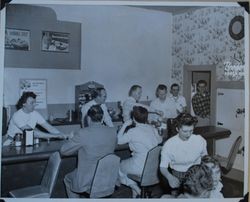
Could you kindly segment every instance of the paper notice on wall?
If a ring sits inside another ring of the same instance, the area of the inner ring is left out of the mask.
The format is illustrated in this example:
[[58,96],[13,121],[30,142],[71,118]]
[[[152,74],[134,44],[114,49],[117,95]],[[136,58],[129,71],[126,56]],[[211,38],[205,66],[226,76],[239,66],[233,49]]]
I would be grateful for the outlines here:
[[35,93],[37,97],[36,98],[36,109],[46,109],[47,107],[47,89],[46,84],[47,80],[43,79],[20,79],[20,96],[25,92],[31,91]]

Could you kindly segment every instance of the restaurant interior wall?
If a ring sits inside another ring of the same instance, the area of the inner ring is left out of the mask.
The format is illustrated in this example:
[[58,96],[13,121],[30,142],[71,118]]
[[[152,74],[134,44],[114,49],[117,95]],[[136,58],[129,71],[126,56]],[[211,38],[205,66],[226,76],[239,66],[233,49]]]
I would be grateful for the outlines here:
[[58,20],[77,22],[81,23],[81,70],[73,70],[17,68],[4,68],[4,81],[5,105],[14,105],[19,97],[19,79],[24,78],[38,78],[47,79],[47,104],[57,104],[74,103],[74,96],[75,86],[90,81],[95,81],[104,85],[108,93],[107,101],[122,101],[127,97],[127,93],[131,85],[136,84],[143,86],[143,91],[142,100],[153,99],[155,90],[158,83],[164,83],[170,86],[170,72],[172,64],[171,60],[172,28],[172,15],[168,13],[124,6],[78,6],[50,5],[56,12]]
[[[81,23],[62,21],[57,20],[55,10],[45,7],[19,4],[13,5],[11,4],[6,7],[6,28],[11,29],[23,30],[29,32],[29,36],[27,40],[27,50],[18,50],[18,44],[20,49],[23,43],[14,42],[15,38],[9,40],[7,44],[12,44],[15,49],[5,49],[5,66],[10,67],[42,68],[65,69],[80,69],[80,57],[81,49],[80,45],[81,37]],[[48,36],[43,36],[44,32],[52,33],[49,38]],[[67,49],[66,44],[70,44]]]

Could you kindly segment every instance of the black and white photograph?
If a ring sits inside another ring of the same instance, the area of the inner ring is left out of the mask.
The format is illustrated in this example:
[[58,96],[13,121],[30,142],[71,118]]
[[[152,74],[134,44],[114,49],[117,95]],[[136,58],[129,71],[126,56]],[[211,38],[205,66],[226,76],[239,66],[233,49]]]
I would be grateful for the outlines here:
[[42,50],[44,51],[48,51],[65,52],[69,52],[69,34],[67,33],[63,33],[47,31],[43,31],[42,34]]
[[248,23],[249,5],[238,3],[181,2],[177,3],[171,2],[135,1],[123,3],[119,1],[109,2],[105,1],[93,3],[81,1],[67,4],[63,1],[55,3],[49,1],[32,3],[21,0],[16,0],[5,5],[1,12],[1,28],[18,27],[28,31],[29,40],[28,51],[16,51],[6,48],[6,39],[12,39],[7,32],[0,32],[5,35],[5,47],[0,57],[3,61],[2,105],[1,172],[1,197],[7,201],[15,198],[22,200],[29,198],[64,200],[72,199],[134,199],[154,199],[171,201],[187,199],[209,199],[213,201],[239,201],[248,193],[249,93],[249,27]]
[[5,48],[8,49],[19,50],[23,50],[27,51],[30,50],[30,34],[29,30],[25,30],[17,29],[6,28],[5,35]]

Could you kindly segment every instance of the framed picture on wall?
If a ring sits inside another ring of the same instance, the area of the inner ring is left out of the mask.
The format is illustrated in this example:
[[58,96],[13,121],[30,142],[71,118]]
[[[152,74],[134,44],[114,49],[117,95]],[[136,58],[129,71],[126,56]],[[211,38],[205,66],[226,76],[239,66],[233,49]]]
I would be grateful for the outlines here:
[[29,30],[15,29],[10,28],[6,28],[5,35],[5,48],[8,49],[19,50],[23,50],[27,51],[30,50],[30,32]]
[[60,52],[69,52],[69,33],[56,32],[52,31],[42,31],[41,47],[42,51]]

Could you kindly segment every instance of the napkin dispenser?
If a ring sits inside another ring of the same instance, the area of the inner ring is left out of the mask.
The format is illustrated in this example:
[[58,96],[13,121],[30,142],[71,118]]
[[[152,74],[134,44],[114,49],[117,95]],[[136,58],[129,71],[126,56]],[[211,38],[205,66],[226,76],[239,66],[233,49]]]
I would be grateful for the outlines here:
[[32,129],[26,129],[24,132],[24,138],[25,146],[33,146],[34,142],[34,130]]

